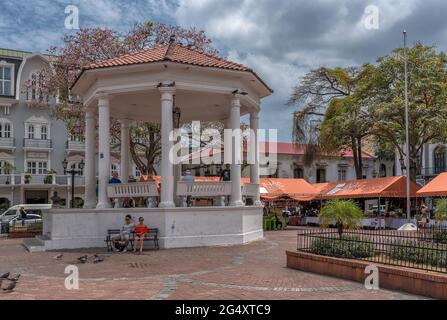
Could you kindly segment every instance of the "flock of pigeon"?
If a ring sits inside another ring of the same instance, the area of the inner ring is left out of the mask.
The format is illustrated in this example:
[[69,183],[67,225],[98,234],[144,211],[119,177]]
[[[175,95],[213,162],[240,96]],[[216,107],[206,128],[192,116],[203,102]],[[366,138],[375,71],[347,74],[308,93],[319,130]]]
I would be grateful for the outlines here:
[[[0,275],[0,289],[5,293],[9,293],[13,292],[16,287],[16,286],[21,275],[20,274],[16,274],[13,276],[11,276],[10,272],[3,273],[5,274]],[[90,257],[87,255],[82,256],[77,259],[80,263],[86,263],[90,261],[96,264],[104,261],[104,257],[97,254],[95,254]],[[56,260],[58,260],[62,259],[63,255],[62,253],[52,257]]]
[[[104,261],[104,257],[97,254],[94,254],[94,255],[90,257],[87,255],[82,256],[77,259],[80,263],[87,263],[89,260],[96,264]],[[62,253],[61,253],[52,258],[56,259],[54,260],[58,260],[62,259],[63,255]]]
[[0,275],[0,287],[3,291],[5,293],[11,293],[15,288],[20,277],[20,274],[17,274],[12,277],[10,276],[10,272],[3,273],[5,274]]

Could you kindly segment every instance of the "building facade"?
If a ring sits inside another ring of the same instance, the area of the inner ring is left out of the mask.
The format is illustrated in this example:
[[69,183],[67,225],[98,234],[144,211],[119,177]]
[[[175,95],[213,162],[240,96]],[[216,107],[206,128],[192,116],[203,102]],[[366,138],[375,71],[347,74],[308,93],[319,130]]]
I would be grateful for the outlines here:
[[[348,151],[330,155],[324,154],[315,154],[311,157],[307,156],[306,149],[309,146],[290,143],[279,142],[274,144],[270,143],[260,142],[260,151],[261,163],[274,162],[269,164],[270,167],[275,167],[276,171],[271,175],[263,177],[282,178],[300,178],[304,179],[310,183],[335,182],[353,180],[357,179],[352,152]],[[374,178],[391,176],[395,176],[394,160],[381,157],[377,157],[365,152],[363,154],[363,178]],[[222,169],[222,165],[188,165],[194,175],[199,176],[213,176],[218,175]],[[249,165],[243,171],[243,177],[249,177]],[[271,157],[268,150],[275,150],[276,155]]]
[[[56,100],[50,100],[43,105],[35,103],[40,98],[35,90],[29,84],[36,72],[49,65],[51,57],[40,54],[6,49],[0,49],[0,206],[5,207],[18,204],[50,203],[55,191],[61,200],[62,205],[68,206],[71,200],[71,176],[64,174],[63,161],[67,160],[69,169],[75,169],[80,171],[80,175],[75,176],[74,180],[76,205],[81,206],[83,201],[84,193],[84,178],[82,170],[79,170],[79,164],[84,160],[85,147],[83,137],[70,137],[63,122],[51,118],[51,109]],[[112,162],[111,171],[120,171],[119,154],[112,152]],[[140,174],[131,163],[134,174]]]

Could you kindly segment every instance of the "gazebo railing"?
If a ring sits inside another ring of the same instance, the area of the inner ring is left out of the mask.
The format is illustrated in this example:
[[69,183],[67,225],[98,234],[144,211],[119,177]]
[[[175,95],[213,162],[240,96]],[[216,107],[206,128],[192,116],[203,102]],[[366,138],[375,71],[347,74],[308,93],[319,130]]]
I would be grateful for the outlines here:
[[[158,190],[156,182],[152,183],[138,183],[116,184],[109,184],[107,188],[107,193],[109,198],[114,199],[120,199],[131,198],[129,199],[138,198],[148,198],[147,207],[152,207],[156,206],[154,198],[159,196]],[[119,201],[114,201],[115,207],[119,207],[120,205]]]
[[108,184],[108,196],[111,198],[116,198],[139,197],[154,197],[158,196],[158,192],[156,182],[152,183],[140,183],[118,184]]
[[210,197],[227,196],[231,195],[231,182],[210,182],[206,181],[202,182],[191,182],[179,181],[177,184],[177,196],[181,196],[183,197],[187,196],[196,197]]

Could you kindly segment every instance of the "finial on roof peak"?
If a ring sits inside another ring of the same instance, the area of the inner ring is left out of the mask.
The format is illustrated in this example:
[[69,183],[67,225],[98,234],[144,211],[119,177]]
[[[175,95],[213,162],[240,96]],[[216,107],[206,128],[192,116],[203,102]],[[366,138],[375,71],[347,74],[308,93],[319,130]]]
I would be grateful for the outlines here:
[[172,44],[176,41],[176,35],[174,34],[173,33],[170,37],[169,43]]

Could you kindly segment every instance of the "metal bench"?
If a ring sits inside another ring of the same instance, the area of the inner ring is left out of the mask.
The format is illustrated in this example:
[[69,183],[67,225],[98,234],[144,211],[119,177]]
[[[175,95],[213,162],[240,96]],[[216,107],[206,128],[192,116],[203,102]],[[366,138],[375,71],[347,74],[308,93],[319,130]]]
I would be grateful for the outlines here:
[[[109,198],[114,199],[125,199],[144,198],[148,199],[147,203],[147,207],[155,207],[156,203],[155,198],[159,196],[156,182],[151,182],[147,183],[138,183],[116,184],[109,184],[107,188],[107,193]],[[113,201],[115,208],[119,206],[119,201]]]
[[[158,236],[158,228],[152,228],[148,227],[149,231],[145,239],[144,240],[145,244],[147,242],[153,242],[155,250],[159,250],[160,249],[159,245]],[[107,247],[107,251],[113,251],[112,240],[112,236],[120,234],[121,229],[110,229],[108,230],[107,231],[107,235],[105,240],[103,241],[105,242]],[[135,237],[135,233],[133,232],[132,231],[129,241],[132,250],[134,249]]]

